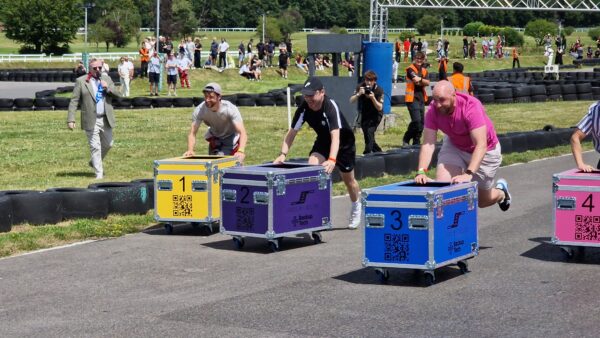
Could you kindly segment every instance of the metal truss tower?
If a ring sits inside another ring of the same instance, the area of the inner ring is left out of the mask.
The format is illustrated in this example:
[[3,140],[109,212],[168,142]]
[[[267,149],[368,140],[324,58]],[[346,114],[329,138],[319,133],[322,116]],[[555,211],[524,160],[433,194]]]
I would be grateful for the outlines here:
[[419,8],[442,9],[471,9],[506,10],[525,10],[548,11],[571,11],[600,12],[600,0],[370,0],[370,22],[369,41],[380,41],[387,40],[387,10],[390,8]]

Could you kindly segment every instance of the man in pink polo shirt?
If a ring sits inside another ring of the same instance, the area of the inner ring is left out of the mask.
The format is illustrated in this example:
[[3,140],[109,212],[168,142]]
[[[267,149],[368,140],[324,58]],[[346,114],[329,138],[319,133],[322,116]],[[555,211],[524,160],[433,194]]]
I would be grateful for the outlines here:
[[440,81],[435,86],[433,93],[433,101],[430,105],[425,117],[424,136],[419,158],[419,168],[415,181],[420,184],[424,184],[431,179],[425,175],[433,154],[438,130],[445,134],[442,147],[438,156],[436,180],[456,183],[474,181],[478,181],[478,204],[481,209],[498,203],[502,211],[508,210],[511,203],[511,197],[506,180],[500,178],[494,185],[494,178],[502,160],[501,150],[492,121],[488,117],[480,101],[472,96],[456,93],[452,84],[447,81]]

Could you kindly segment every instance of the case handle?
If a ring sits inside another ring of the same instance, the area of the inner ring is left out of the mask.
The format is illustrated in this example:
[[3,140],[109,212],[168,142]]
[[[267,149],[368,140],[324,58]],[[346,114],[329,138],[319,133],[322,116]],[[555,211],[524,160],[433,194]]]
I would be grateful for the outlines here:
[[159,191],[172,191],[173,185],[171,180],[159,180],[157,183],[157,187]]
[[557,209],[566,210],[574,210],[576,207],[576,199],[573,197],[562,197],[557,199]]

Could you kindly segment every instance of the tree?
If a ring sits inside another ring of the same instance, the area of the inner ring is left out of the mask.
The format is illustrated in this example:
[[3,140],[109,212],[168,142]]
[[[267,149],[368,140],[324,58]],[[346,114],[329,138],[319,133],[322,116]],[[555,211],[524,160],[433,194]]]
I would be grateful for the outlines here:
[[190,0],[173,0],[172,8],[173,24],[173,30],[172,34],[175,36],[184,36],[191,35],[194,31],[198,22],[194,15],[193,9]]
[[600,27],[596,27],[591,29],[588,31],[588,36],[593,40],[598,40],[600,37]]
[[284,37],[298,31],[304,27],[305,22],[303,17],[299,10],[294,8],[289,8],[283,11],[282,11],[279,17],[279,25],[281,33]]
[[102,38],[106,45],[106,50],[108,51],[111,43],[117,47],[124,47],[136,36],[139,30],[141,22],[141,18],[132,0],[120,0],[107,3],[107,8],[103,10],[103,16],[98,20],[96,24],[109,30],[101,29],[96,26],[95,38]]
[[[283,38],[283,34],[281,33],[281,29],[279,25],[279,20],[276,18],[267,16],[265,19],[265,41],[266,43],[269,39],[276,42],[280,42]],[[262,19],[257,28],[257,34],[260,40],[262,38]]]
[[485,23],[478,21],[474,22],[471,22],[467,24],[463,27],[463,32],[464,36],[477,36],[479,32],[480,27],[485,25],[483,24]]
[[434,33],[439,27],[440,29],[441,22],[440,18],[430,15],[424,15],[415,25],[415,26],[421,35],[430,34]]
[[17,41],[27,46],[33,46],[36,53],[40,53],[45,50],[58,46],[63,45],[67,46],[74,38],[78,28],[83,22],[81,19],[83,11],[80,6],[80,1],[76,0],[63,0],[59,1],[51,0],[37,0],[33,10],[31,1],[25,0],[11,0],[9,1],[4,1],[0,9],[4,22],[4,26],[7,38]]
[[524,34],[533,37],[537,44],[541,46],[544,42],[544,38],[547,34],[554,35],[558,34],[558,27],[555,23],[542,19],[538,19],[528,23],[525,28]]

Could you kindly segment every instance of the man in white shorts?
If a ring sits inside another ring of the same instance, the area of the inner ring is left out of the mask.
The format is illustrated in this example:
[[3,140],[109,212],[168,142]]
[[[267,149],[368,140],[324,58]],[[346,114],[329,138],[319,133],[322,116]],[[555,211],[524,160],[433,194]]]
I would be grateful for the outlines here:
[[435,86],[433,93],[433,101],[430,105],[425,117],[424,136],[420,151],[419,162],[419,168],[415,181],[420,184],[425,184],[429,179],[426,174],[429,165],[433,154],[438,130],[442,131],[445,135],[442,147],[438,156],[436,180],[454,183],[468,182],[473,180],[478,182],[478,204],[481,209],[498,203],[502,211],[509,210],[511,199],[506,180],[500,179],[494,184],[495,175],[502,161],[501,148],[492,122],[487,115],[480,101],[473,96],[457,93],[451,83],[447,81],[440,81]]

